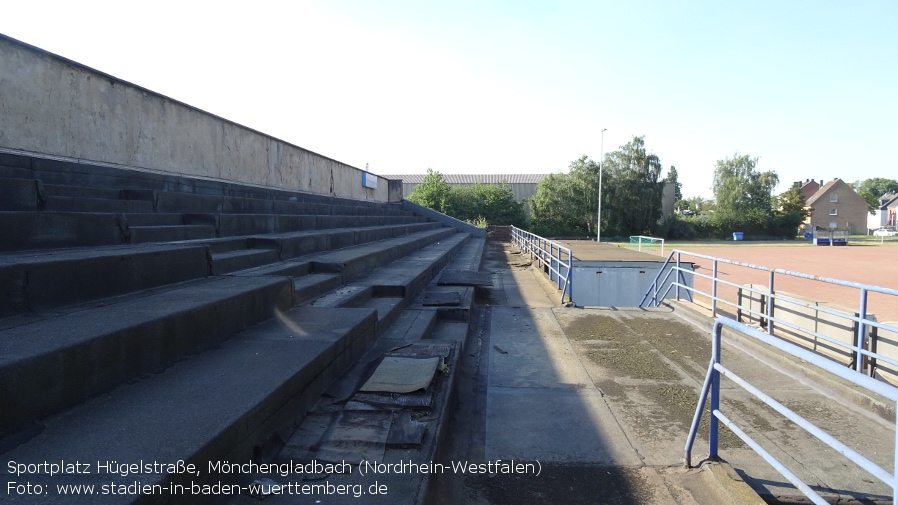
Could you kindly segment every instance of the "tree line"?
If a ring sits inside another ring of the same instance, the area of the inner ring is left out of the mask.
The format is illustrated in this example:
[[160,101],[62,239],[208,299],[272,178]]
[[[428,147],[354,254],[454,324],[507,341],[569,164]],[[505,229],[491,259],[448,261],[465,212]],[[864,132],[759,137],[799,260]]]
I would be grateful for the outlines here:
[[[773,196],[773,191],[780,180],[774,171],[761,172],[757,168],[757,158],[738,154],[717,162],[712,184],[715,200],[708,201],[697,198],[684,201],[676,168],[671,166],[665,179],[660,178],[662,167],[659,157],[646,151],[643,137],[634,137],[632,141],[617,150],[606,154],[602,169],[602,235],[606,237],[624,237],[630,235],[650,235],[670,239],[728,238],[736,230],[751,236],[768,237],[794,237],[807,214],[806,204],[798,188],[792,188],[781,195]],[[530,200],[532,227],[536,233],[548,236],[594,236],[598,213],[598,164],[584,156],[571,163],[567,174],[552,174],[541,182],[534,197]],[[665,182],[674,184],[675,208],[682,211],[661,219],[661,201]]]
[[[737,154],[716,162],[712,181],[713,201],[695,197],[684,200],[676,169],[671,165],[665,178],[661,179],[662,165],[658,155],[646,151],[644,137],[634,136],[632,140],[618,149],[605,154],[601,167],[602,187],[601,236],[610,238],[634,235],[650,235],[669,239],[730,238],[736,230],[757,238],[794,238],[810,210],[797,185],[778,195],[773,193],[780,180],[776,171],[758,171],[758,158]],[[471,187],[450,186],[440,173],[429,169],[424,181],[408,196],[409,200],[474,224],[514,225],[548,237],[595,237],[598,215],[599,163],[584,155],[570,163],[567,172],[550,174],[538,184],[536,194],[528,200],[529,214],[524,203],[518,203],[507,184],[476,184]],[[889,190],[898,191],[898,181],[877,178],[855,183],[855,189],[870,203],[871,212],[878,197]],[[665,183],[673,183],[675,193],[675,213],[662,219],[661,201]]]
[[408,200],[478,226],[484,227],[488,224],[497,225],[512,225],[523,228],[527,226],[528,220],[523,203],[517,202],[512,191],[504,181],[500,184],[483,184],[478,182],[472,186],[450,186],[441,173],[428,169],[424,179],[407,198]]

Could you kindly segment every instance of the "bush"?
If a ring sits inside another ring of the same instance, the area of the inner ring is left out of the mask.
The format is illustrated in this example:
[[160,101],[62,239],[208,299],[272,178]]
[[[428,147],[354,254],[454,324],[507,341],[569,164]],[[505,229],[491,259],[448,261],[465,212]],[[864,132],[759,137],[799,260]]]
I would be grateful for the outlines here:
[[770,234],[778,237],[793,238],[799,233],[799,228],[803,222],[803,218],[800,211],[792,211],[784,214],[779,214],[775,215],[770,218],[768,227]]
[[742,232],[747,236],[767,235],[769,214],[761,209],[750,209],[742,213],[738,213],[727,211],[719,211],[712,216],[711,221],[715,238],[724,239],[732,238],[732,232]]
[[696,238],[696,230],[692,223],[686,219],[681,218],[674,213],[663,220],[657,232],[660,237],[671,240],[692,240]]

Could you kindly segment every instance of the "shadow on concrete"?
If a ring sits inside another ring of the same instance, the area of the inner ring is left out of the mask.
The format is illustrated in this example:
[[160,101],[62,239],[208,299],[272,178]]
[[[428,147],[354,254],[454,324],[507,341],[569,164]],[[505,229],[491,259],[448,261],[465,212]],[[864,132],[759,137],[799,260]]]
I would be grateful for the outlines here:
[[[524,259],[512,256],[507,244],[488,241],[482,270],[493,272],[494,288],[478,290],[478,323],[470,334],[463,359],[452,431],[442,458],[445,464],[461,461],[476,463],[496,462],[522,464],[537,463],[538,473],[443,474],[438,476],[436,503],[482,504],[543,503],[609,503],[634,504],[651,502],[653,490],[648,487],[637,456],[628,445],[586,371],[582,367],[552,313],[557,304],[557,293],[546,292]],[[630,461],[621,466],[622,454]]]

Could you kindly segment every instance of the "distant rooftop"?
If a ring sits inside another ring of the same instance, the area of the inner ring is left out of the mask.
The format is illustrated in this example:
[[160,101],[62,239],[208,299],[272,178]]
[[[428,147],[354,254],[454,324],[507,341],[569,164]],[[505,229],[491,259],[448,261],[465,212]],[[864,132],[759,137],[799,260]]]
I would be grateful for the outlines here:
[[[500,184],[504,181],[510,184],[537,184],[549,174],[442,174],[445,181],[450,184],[474,184],[478,182],[485,184]],[[421,184],[426,176],[426,174],[406,174],[402,175],[381,175],[384,179],[401,180],[406,184]]]

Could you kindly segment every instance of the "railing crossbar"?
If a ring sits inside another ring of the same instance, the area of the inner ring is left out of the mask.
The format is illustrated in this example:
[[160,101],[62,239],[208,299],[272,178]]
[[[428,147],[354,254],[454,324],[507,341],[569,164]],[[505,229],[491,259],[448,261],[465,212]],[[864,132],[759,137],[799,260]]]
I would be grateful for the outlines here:
[[894,478],[890,473],[836,439],[821,429],[806,420],[771,397],[750,384],[730,370],[719,364],[713,364],[715,369],[753,395],[770,407],[829,446],[836,451],[853,461],[886,484],[890,486],[895,485],[892,481]]
[[[747,314],[766,322],[767,333],[774,334],[784,329],[797,331],[812,341],[846,353],[852,367],[861,372],[874,376],[882,365],[898,366],[898,359],[879,353],[877,344],[886,341],[875,329],[898,333],[898,327],[893,323],[883,323],[869,317],[867,308],[870,293],[898,296],[898,290],[806,274],[677,250],[675,248],[669,255],[644,294],[639,306],[644,306],[651,296],[651,305],[657,307],[675,290],[677,300],[681,298],[681,287],[689,295],[701,295],[711,299],[712,317],[717,317],[720,302],[735,309],[738,314]],[[779,294],[773,288],[775,273],[808,280],[812,280],[860,290],[860,309],[855,311],[843,310]],[[817,320],[822,315],[832,316],[845,323],[836,323],[840,330],[853,334],[850,338],[840,339],[800,325],[777,316],[782,310],[786,314],[795,314],[794,309],[805,309],[814,311],[813,316],[799,316]],[[718,267],[719,263],[754,269],[769,273],[768,285],[758,288],[720,279]],[[711,275],[695,271],[691,268],[681,266],[683,255],[712,261],[713,269]],[[696,278],[710,282],[711,294],[689,286],[684,275],[692,275],[693,282]],[[741,293],[736,303],[719,296],[719,286],[734,288]],[[742,304],[746,298],[767,305],[759,311]],[[670,281],[672,275],[676,277]]]
[[[743,312],[774,322],[780,326],[794,330],[800,331],[808,335],[824,341],[834,347],[842,349],[884,362],[894,366],[898,367],[898,359],[883,355],[864,348],[859,349],[853,344],[838,340],[830,336],[805,328],[781,318],[771,317],[767,313],[758,311],[718,297],[717,302],[739,309]],[[789,297],[775,294],[771,295],[768,291],[749,288],[743,288],[753,293],[768,296],[775,300],[783,300],[796,305],[839,317],[859,323],[862,318],[824,307],[793,299]],[[864,324],[873,327],[890,329],[890,327],[882,323],[867,319]],[[712,295],[695,288],[690,288],[684,284],[678,284],[682,287],[704,296],[712,297]],[[673,282],[659,299],[664,299],[674,286]],[[741,287],[727,281],[718,281],[736,287]]]
[[[898,476],[883,469],[758,389],[721,364],[721,351],[722,329],[728,328],[778,349],[864,389],[879,395],[898,404],[898,388],[839,365],[811,351],[767,334],[737,321],[721,317],[716,319],[712,331],[712,352],[708,370],[697,405],[684,450],[685,455],[684,462],[687,467],[691,467],[691,452],[706,403],[710,395],[711,420],[709,438],[709,458],[717,459],[719,420],[815,503],[827,503],[813,490],[749,436],[720,410],[720,376],[725,376],[773,409],[892,488],[894,503],[898,504]],[[898,452],[894,452],[893,459],[898,459]]]
[[[530,255],[531,259],[535,258],[540,268],[547,266],[550,272],[555,274],[555,281],[561,292],[561,303],[564,303],[565,294],[572,302],[572,265],[573,257],[571,249],[552,241],[512,226],[512,239],[521,249],[522,253],[526,252]],[[567,253],[567,264],[563,258],[562,253]],[[566,271],[562,274],[561,267],[564,267]]]
[[715,410],[711,413],[724,424],[729,429],[772,466],[816,505],[828,505],[828,502],[812,489],[797,476],[786,467],[735,424],[719,410]]

